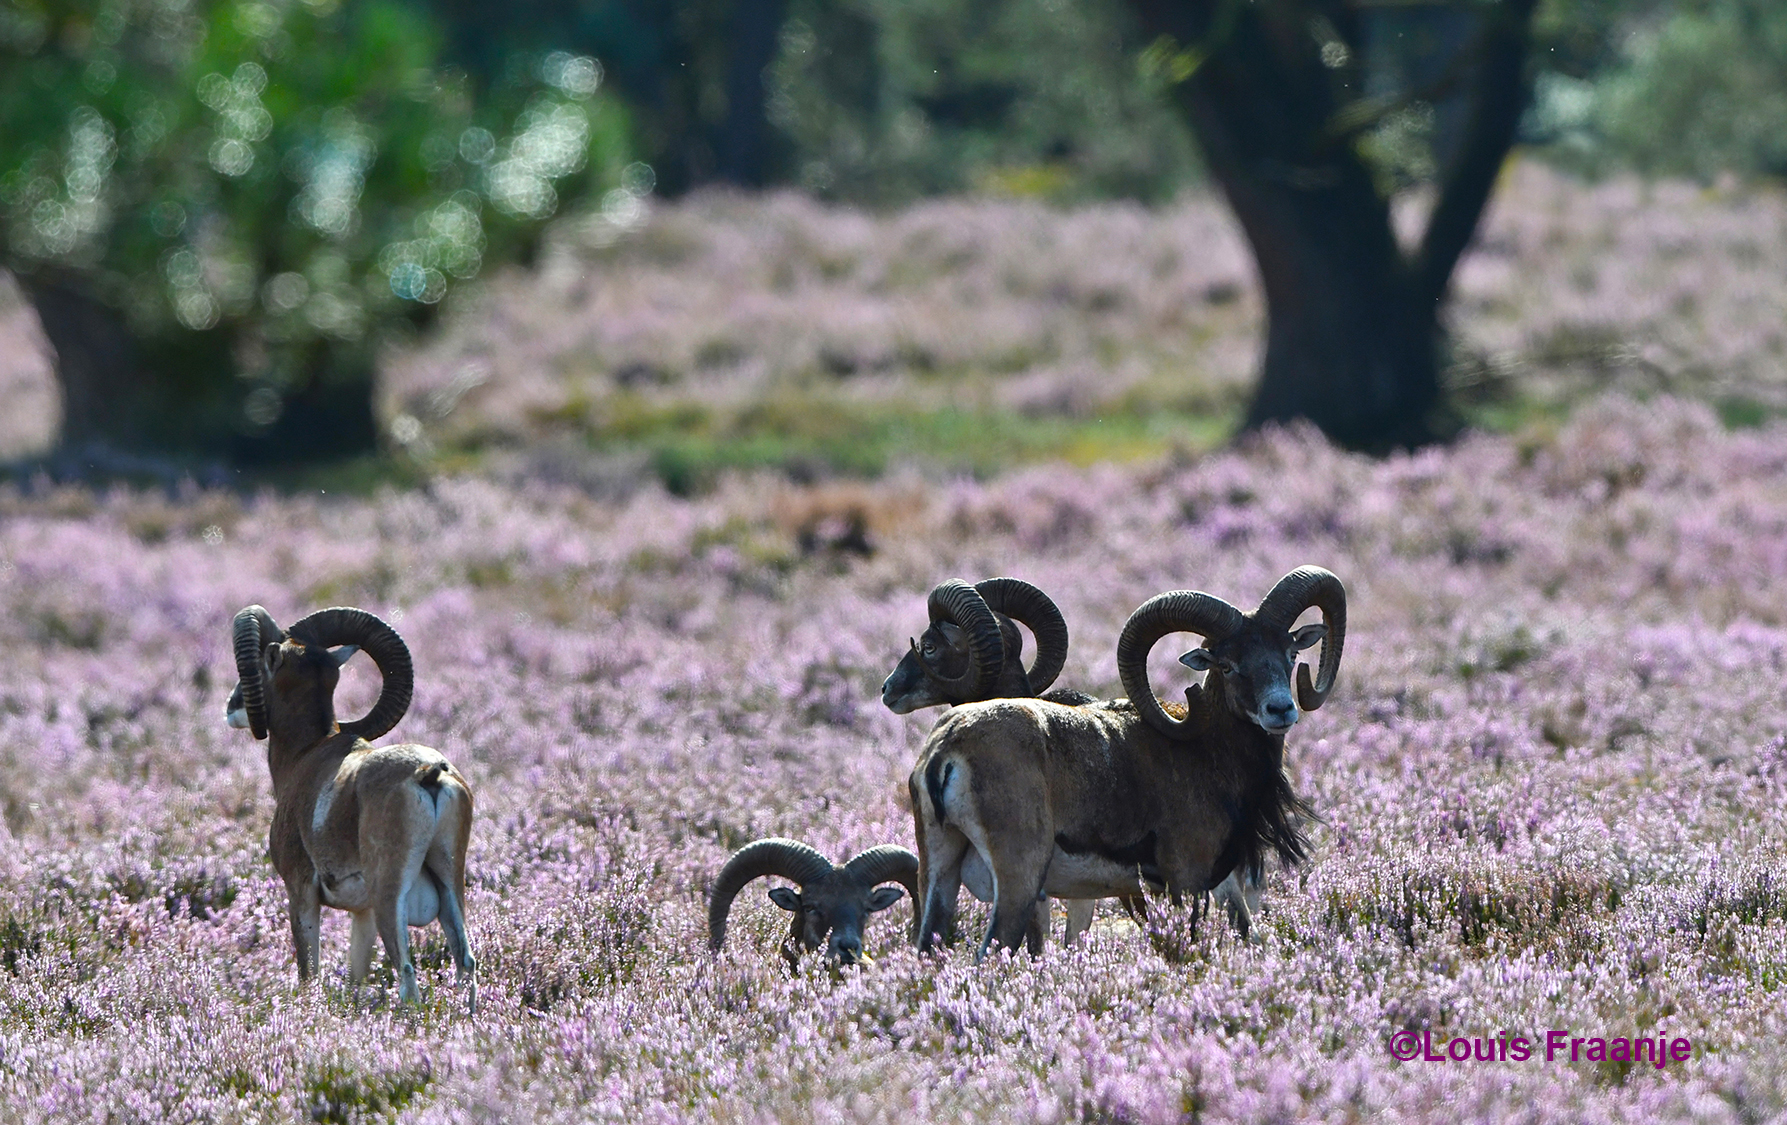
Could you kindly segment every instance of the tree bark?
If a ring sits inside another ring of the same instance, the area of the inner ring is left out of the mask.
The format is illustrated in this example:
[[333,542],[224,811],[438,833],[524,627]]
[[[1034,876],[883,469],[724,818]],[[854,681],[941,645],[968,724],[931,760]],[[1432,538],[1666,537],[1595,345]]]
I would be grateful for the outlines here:
[[[1267,308],[1264,360],[1246,426],[1307,417],[1339,444],[1372,451],[1411,446],[1446,437],[1453,428],[1439,378],[1444,331],[1439,317],[1451,274],[1475,230],[1524,105],[1524,61],[1534,0],[1504,0],[1487,11],[1469,81],[1469,121],[1417,254],[1406,255],[1396,241],[1390,211],[1339,112],[1364,95],[1356,74],[1349,83],[1333,43],[1359,50],[1358,10],[1340,0],[1130,0],[1146,31],[1186,50],[1194,71],[1171,90],[1202,144],[1207,163],[1240,221],[1255,256]],[[1329,65],[1323,65],[1323,35],[1331,35]]]
[[772,135],[767,116],[766,70],[776,58],[786,5],[785,0],[735,0],[731,17],[726,79],[727,113],[715,139],[718,178],[745,187],[762,187],[769,181]]
[[298,380],[281,395],[279,415],[269,423],[256,425],[243,409],[256,384],[238,377],[232,330],[222,327],[203,332],[171,331],[165,338],[145,339],[133,335],[123,316],[70,279],[48,271],[18,278],[55,353],[55,366],[63,400],[63,422],[54,459],[82,472],[173,470],[195,462],[256,466],[320,460],[369,452],[376,448],[371,351],[368,347],[317,343],[304,358]]
[[102,443],[136,447],[142,443],[146,409],[144,390],[136,374],[136,346],[116,313],[61,279],[39,274],[17,278],[34,309],[44,333],[55,354],[54,363],[62,397],[63,416],[59,443],[64,449]]

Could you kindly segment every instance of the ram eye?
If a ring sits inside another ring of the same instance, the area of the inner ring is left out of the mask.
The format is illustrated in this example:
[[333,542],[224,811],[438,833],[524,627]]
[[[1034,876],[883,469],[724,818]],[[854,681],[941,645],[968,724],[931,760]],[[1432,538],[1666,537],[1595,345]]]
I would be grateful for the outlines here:
[[1238,671],[1237,666],[1233,663],[1227,660],[1218,662],[1218,669],[1224,676],[1233,675]]
[[933,655],[935,651],[934,645],[928,641],[922,648],[923,654],[927,656]]

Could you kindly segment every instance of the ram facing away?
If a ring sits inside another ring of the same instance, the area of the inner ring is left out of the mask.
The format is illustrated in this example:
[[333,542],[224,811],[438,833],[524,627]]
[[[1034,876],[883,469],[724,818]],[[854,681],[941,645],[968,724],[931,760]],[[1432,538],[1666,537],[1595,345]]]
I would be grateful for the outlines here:
[[[476,971],[464,915],[466,859],[473,812],[472,792],[463,776],[436,749],[412,744],[372,747],[368,741],[389,733],[406,711],[413,694],[413,668],[407,647],[391,626],[364,610],[342,607],[320,610],[282,631],[262,606],[241,609],[232,626],[239,681],[226,707],[226,721],[265,740],[275,799],[269,846],[273,864],[285,884],[300,982],[313,978],[320,960],[320,908],[325,905],[351,912],[350,979],[358,986],[368,975],[376,935],[397,973],[400,1001],[414,1004],[421,999],[409,950],[409,928],[439,919],[470,1010],[476,1011]],[[333,701],[341,666],[361,648],[373,659],[383,678],[379,697],[365,718],[337,724]]]
[[[909,780],[921,866],[921,950],[951,932],[965,860],[973,852],[991,873],[993,913],[979,954],[997,945],[1015,949],[1026,935],[1039,896],[1086,900],[1164,890],[1176,899],[1216,888],[1233,872],[1257,869],[1270,850],[1288,865],[1300,862],[1307,852],[1296,818],[1307,811],[1282,772],[1284,736],[1304,710],[1320,708],[1333,687],[1344,645],[1346,604],[1343,584],[1325,569],[1305,566],[1283,577],[1250,614],[1210,594],[1182,590],[1155,596],[1132,613],[1118,641],[1118,667],[1128,701],[1075,707],[1037,699],[1003,699],[960,705],[932,729]],[[1147,680],[1146,661],[1153,644],[1174,631],[1198,634],[1207,643],[1180,658],[1188,667],[1209,672],[1204,683],[1186,689],[1184,707],[1162,708]],[[1319,672],[1312,684],[1307,666],[1298,668],[1294,697],[1291,676],[1299,652],[1322,643]],[[1291,629],[1298,616],[1311,607],[1320,609],[1323,623]]]

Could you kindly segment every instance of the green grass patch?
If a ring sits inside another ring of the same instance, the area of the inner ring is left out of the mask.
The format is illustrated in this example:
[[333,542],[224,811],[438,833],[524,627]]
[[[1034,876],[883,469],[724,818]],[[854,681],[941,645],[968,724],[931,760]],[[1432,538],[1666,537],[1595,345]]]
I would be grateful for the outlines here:
[[1728,429],[1756,428],[1779,416],[1779,412],[1749,398],[1735,396],[1720,399],[1714,405],[1723,424]]
[[1220,445],[1235,430],[1234,415],[1118,407],[1098,416],[1029,415],[999,409],[919,409],[903,405],[865,404],[824,397],[780,397],[724,412],[686,403],[655,408],[621,395],[600,413],[588,436],[592,446],[604,449],[644,449],[655,472],[672,492],[683,496],[704,491],[726,470],[773,469],[802,480],[833,475],[874,477],[906,461],[940,471],[988,476],[1018,464],[1061,459],[1077,465],[1157,457],[1175,450],[1204,451]]
[[443,464],[424,466],[409,458],[377,452],[334,461],[282,466],[261,470],[244,470],[241,485],[268,485],[283,493],[316,492],[321,494],[357,497],[370,496],[381,487],[414,488],[424,484],[433,471],[448,468]]
[[395,1115],[406,1107],[431,1081],[432,1075],[427,1067],[390,1073],[358,1073],[337,1063],[311,1068],[305,1077],[304,1092],[310,1121],[344,1125]]

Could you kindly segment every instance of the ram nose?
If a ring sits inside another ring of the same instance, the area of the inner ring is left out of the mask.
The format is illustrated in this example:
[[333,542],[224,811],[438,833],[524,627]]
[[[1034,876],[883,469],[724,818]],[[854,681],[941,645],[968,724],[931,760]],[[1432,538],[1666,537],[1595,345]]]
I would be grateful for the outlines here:
[[884,681],[881,691],[882,702],[889,710],[897,714],[905,714],[915,710],[914,687],[922,682],[922,675],[915,670],[917,660],[915,639],[912,643],[912,651],[904,657]]
[[858,964],[862,958],[862,942],[858,936],[848,936],[833,939],[830,960],[841,966],[850,966]]
[[1298,721],[1299,715],[1295,704],[1288,691],[1280,695],[1275,694],[1262,701],[1257,720],[1259,725],[1268,732],[1277,733],[1287,730]]

